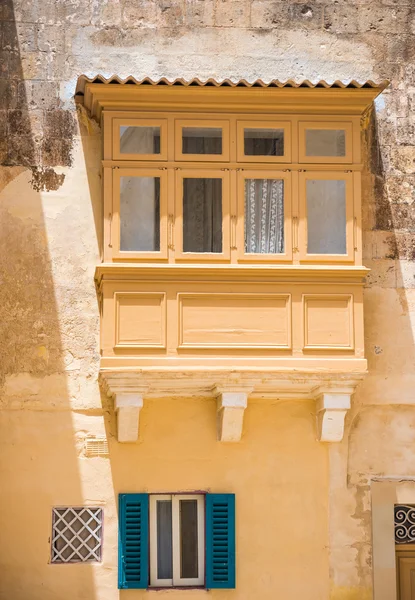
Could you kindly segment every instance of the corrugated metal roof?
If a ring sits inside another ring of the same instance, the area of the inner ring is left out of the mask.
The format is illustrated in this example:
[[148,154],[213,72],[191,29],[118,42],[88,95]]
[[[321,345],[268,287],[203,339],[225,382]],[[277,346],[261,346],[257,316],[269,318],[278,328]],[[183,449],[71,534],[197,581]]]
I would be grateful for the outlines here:
[[349,82],[345,83],[339,80],[329,83],[323,80],[316,82],[305,80],[298,82],[291,79],[284,82],[277,80],[273,80],[266,82],[260,79],[249,81],[245,79],[234,81],[230,79],[218,80],[211,78],[204,80],[197,78],[188,79],[178,78],[170,80],[164,77],[154,80],[148,77],[139,80],[132,76],[122,79],[116,75],[106,78],[102,75],[98,75],[92,78],[83,75],[79,77],[76,90],[76,95],[83,95],[86,83],[110,84],[123,85],[136,85],[202,87],[226,87],[269,88],[325,88],[354,89],[369,88],[383,90],[388,84],[387,80],[377,83],[370,80],[363,83],[353,80]]

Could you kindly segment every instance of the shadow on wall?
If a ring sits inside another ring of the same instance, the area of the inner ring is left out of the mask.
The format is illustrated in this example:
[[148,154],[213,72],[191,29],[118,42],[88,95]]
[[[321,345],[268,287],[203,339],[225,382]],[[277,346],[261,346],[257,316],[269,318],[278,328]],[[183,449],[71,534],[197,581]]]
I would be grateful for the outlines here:
[[[2,342],[0,346],[0,526],[2,542],[0,546],[0,598],[17,600],[95,598],[92,568],[88,565],[50,565],[51,510],[53,506],[85,504],[77,461],[82,451],[82,439],[75,437],[69,401],[79,393],[78,371],[73,368],[78,340],[81,323],[76,325],[76,313],[71,315],[70,308],[76,304],[76,287],[68,281],[71,276],[64,263],[64,245],[68,237],[66,219],[54,219],[50,190],[58,190],[66,176],[53,170],[54,164],[69,164],[69,147],[62,138],[57,154],[59,127],[71,126],[72,119],[62,111],[50,109],[51,83],[23,80],[18,35],[34,45],[44,26],[29,25],[23,13],[31,3],[19,2],[15,12],[12,0],[3,0],[0,7],[1,31],[4,49],[0,83],[1,133],[0,162],[0,321]],[[56,250],[52,261],[49,249],[51,235]],[[58,107],[57,90],[51,96]],[[66,163],[61,159],[64,151],[68,153]],[[50,213],[47,220],[44,215],[45,205]],[[57,242],[62,234],[62,246]],[[50,131],[56,137],[47,137]]]

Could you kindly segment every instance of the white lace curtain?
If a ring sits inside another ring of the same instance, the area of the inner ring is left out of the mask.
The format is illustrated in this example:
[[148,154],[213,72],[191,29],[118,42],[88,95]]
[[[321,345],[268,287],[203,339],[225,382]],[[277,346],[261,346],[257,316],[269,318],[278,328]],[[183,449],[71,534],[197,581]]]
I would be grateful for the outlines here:
[[276,179],[247,179],[245,185],[245,253],[275,254],[284,252],[284,181]]

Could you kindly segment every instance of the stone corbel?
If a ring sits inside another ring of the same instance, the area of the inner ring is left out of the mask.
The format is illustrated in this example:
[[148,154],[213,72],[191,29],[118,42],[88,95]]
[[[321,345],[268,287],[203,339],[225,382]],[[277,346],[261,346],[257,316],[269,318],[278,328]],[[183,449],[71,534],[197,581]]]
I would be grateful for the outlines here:
[[248,387],[227,388],[216,386],[217,402],[217,435],[218,441],[225,442],[237,442],[241,440],[243,425],[244,412],[247,407],[248,397],[253,388]]
[[354,390],[347,392],[330,390],[324,391],[317,397],[317,404],[316,408],[317,416],[317,436],[319,441],[324,442],[339,442],[343,440],[345,419],[347,412],[351,407],[351,396]]
[[119,442],[135,442],[138,440],[139,426],[139,416],[141,409],[143,406],[143,394],[135,392],[119,393],[114,394],[114,404],[117,417],[117,436]]

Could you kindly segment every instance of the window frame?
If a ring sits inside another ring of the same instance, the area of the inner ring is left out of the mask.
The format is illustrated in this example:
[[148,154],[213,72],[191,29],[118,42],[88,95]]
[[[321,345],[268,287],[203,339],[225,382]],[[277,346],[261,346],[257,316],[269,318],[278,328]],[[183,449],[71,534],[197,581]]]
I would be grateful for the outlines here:
[[[113,248],[113,258],[127,260],[138,260],[167,261],[168,257],[168,223],[167,172],[157,167],[144,167],[120,167],[113,170],[113,202],[112,225],[110,235],[111,241]],[[121,250],[120,245],[121,241],[120,188],[121,177],[160,177],[160,250],[152,252],[132,250],[134,251]]]
[[[355,251],[355,238],[356,220],[354,216],[354,173],[346,171],[334,171],[305,171],[299,173],[299,254],[301,262],[316,263],[349,263],[354,261]],[[346,254],[308,254],[307,249],[308,234],[307,219],[307,192],[306,187],[308,179],[322,180],[326,181],[333,180],[344,180],[346,183],[345,188],[346,230]]]
[[[174,126],[174,157],[176,161],[187,162],[230,162],[230,119],[219,118],[217,119],[200,119],[194,118],[190,119],[186,118],[175,119]],[[182,130],[187,127],[210,129],[222,129],[222,154],[191,154],[183,153],[182,148]]]
[[[292,260],[293,253],[292,242],[292,180],[291,173],[283,171],[259,169],[243,169],[238,172],[238,189],[237,198],[238,204],[236,234],[236,242],[238,262],[287,262]],[[284,253],[272,254],[249,253],[245,252],[245,179],[282,179],[284,182]]]
[[[168,118],[124,118],[118,117],[113,119],[113,125],[112,129],[113,139],[113,156],[114,160],[152,161],[163,161],[167,160],[168,150]],[[120,130],[122,126],[133,127],[160,127],[160,154],[121,153]]]
[[[292,125],[291,121],[255,120],[238,120],[236,124],[237,128],[236,142],[237,152],[237,162],[246,163],[250,162],[255,163],[269,163],[273,164],[284,163],[290,163],[292,159]],[[284,154],[280,156],[252,155],[245,155],[244,150],[244,129],[283,129],[284,133]]]
[[[149,501],[149,587],[150,589],[159,588],[167,588],[184,587],[188,588],[197,587],[205,587],[205,546],[206,542],[205,525],[206,515],[205,498],[205,494],[149,494]],[[198,536],[198,566],[199,578],[180,578],[180,500],[197,500]],[[158,579],[157,574],[157,500],[171,500],[172,504],[172,543],[173,575],[173,579]]]
[[[228,170],[217,168],[190,168],[176,169],[175,184],[175,203],[174,222],[173,226],[175,242],[174,241],[175,256],[175,260],[179,262],[185,261],[210,262],[210,263],[219,262],[230,261],[231,242],[230,229],[231,216],[230,213],[230,174]],[[215,253],[183,252],[183,182],[184,178],[218,178],[222,179],[222,253]]]
[[[353,163],[353,125],[352,121],[335,121],[315,120],[309,121],[299,120],[298,127],[299,142],[298,140],[299,160],[300,163],[309,164],[349,164]],[[306,153],[306,130],[345,130],[345,156],[308,156]]]

